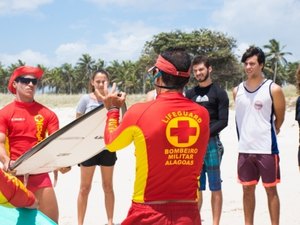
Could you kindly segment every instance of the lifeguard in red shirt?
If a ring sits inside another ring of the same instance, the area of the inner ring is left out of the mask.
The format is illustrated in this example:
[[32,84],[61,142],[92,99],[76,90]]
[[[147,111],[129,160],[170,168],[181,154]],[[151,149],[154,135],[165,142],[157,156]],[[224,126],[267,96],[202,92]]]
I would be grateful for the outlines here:
[[119,125],[119,108],[125,100],[125,93],[118,94],[113,91],[101,96],[108,111],[105,133],[105,142],[109,151],[118,151],[133,142],[135,146],[136,166],[136,173],[132,203],[126,219],[122,223],[122,225],[138,225],[149,224],[153,225],[170,224],[200,225],[201,221],[197,203],[198,180],[207,146],[209,137],[209,115],[207,110],[183,96],[183,89],[189,79],[190,73],[189,69],[191,62],[190,56],[184,50],[175,48],[167,50],[160,55],[151,71],[156,88],[157,96],[155,100],[144,103],[138,103],[129,108]]
[[[34,100],[34,97],[38,80],[42,77],[43,71],[38,67],[22,66],[15,69],[9,80],[8,89],[11,93],[16,95],[15,101],[7,105],[0,110],[0,161],[3,163],[5,171],[9,170],[10,164],[36,144],[44,139],[46,135],[55,132],[59,127],[59,123],[56,114],[46,107]],[[56,198],[52,183],[48,173],[43,173],[45,174],[30,175],[28,179],[27,186],[28,189],[33,192],[39,203],[39,210],[56,222],[58,222],[58,207]],[[17,177],[22,181],[23,181],[23,177]]]

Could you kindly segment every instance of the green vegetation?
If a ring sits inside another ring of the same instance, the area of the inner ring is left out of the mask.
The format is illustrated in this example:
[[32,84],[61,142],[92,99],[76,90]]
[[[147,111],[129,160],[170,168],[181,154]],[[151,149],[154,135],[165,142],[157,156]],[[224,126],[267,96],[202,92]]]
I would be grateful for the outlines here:
[[[75,108],[81,96],[81,94],[68,95],[64,94],[37,94],[35,99],[39,102],[51,108],[62,107],[73,107]],[[290,109],[294,109],[296,100],[298,96],[295,85],[288,85],[283,88],[284,93],[286,98],[287,105],[287,109],[290,110]],[[145,101],[146,95],[144,94],[130,94],[126,96],[128,97],[126,102],[128,107],[135,103]],[[0,94],[0,108],[12,101],[14,99],[14,95],[8,94]],[[233,107],[232,91],[228,91],[228,95],[230,100],[230,107]]]
[[[167,33],[163,32],[153,36],[152,40],[146,42],[140,57],[137,61],[120,61],[115,60],[106,64],[103,59],[93,59],[88,53],[84,54],[80,57],[75,65],[65,63],[58,67],[48,68],[43,65],[37,65],[45,71],[43,78],[38,85],[39,90],[43,93],[64,94],[69,95],[85,93],[88,91],[88,83],[92,72],[98,69],[106,69],[111,75],[111,82],[116,82],[120,90],[124,91],[129,94],[142,94],[153,88],[147,73],[147,69],[154,65],[157,55],[162,51],[169,47],[182,47],[188,50],[192,56],[204,54],[208,56],[212,60],[213,70],[212,78],[228,91],[243,80],[243,68],[241,62],[234,53],[237,41],[233,38],[221,32],[213,31],[206,29],[199,29],[188,33],[178,30]],[[288,62],[285,57],[293,53],[283,51],[286,46],[281,46],[277,40],[271,39],[268,44],[263,46],[266,55],[265,74],[267,78],[272,79],[280,85],[295,84],[295,72],[300,62]],[[19,59],[18,62],[5,67],[0,63],[0,93],[7,93],[7,83],[12,72],[16,67],[27,64]],[[193,79],[191,79],[191,86],[193,83]]]

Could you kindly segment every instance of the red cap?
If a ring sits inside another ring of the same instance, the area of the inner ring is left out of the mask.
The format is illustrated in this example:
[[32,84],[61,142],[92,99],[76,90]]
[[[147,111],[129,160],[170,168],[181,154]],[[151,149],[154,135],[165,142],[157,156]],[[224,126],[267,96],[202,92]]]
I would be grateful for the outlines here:
[[43,70],[42,69],[38,67],[26,66],[21,66],[17,68],[16,68],[12,74],[9,81],[8,85],[8,89],[11,93],[16,94],[16,90],[13,86],[13,83],[17,77],[23,76],[26,75],[31,75],[39,79],[41,78],[43,74]]

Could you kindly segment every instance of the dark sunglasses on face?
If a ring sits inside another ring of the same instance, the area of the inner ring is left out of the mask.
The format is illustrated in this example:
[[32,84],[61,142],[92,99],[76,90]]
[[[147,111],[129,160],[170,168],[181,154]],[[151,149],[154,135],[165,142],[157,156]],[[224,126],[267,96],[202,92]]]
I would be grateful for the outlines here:
[[19,77],[14,81],[19,82],[23,84],[28,84],[33,83],[31,84],[36,85],[38,81],[36,78],[31,78]]

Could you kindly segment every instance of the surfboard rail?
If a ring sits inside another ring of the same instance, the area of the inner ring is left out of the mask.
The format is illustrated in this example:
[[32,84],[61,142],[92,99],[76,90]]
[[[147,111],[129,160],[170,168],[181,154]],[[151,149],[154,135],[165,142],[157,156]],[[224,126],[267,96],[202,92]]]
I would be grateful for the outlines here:
[[[103,105],[102,105],[74,120],[35,145],[28,151],[17,159],[11,167],[11,170],[16,171],[16,175],[32,174],[36,174],[54,171],[56,169],[75,165],[92,157],[101,152],[105,148],[104,137],[104,131],[106,120],[106,115],[107,111]],[[128,109],[125,103],[121,110],[121,118]]]

